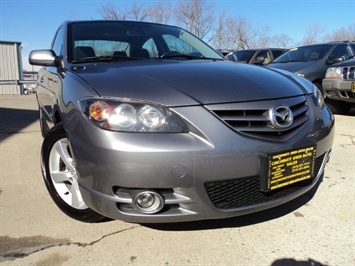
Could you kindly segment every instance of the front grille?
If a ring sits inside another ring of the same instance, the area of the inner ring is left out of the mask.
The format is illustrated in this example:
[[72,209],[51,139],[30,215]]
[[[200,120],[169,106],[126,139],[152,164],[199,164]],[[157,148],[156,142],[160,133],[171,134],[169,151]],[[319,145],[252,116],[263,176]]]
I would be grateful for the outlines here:
[[[307,104],[307,98],[303,96],[291,98],[267,101],[240,103],[222,104],[205,106],[230,127],[238,132],[255,137],[266,138],[277,140],[285,140],[291,137],[292,133],[297,133],[309,119],[309,108]],[[272,125],[270,115],[270,109],[274,108],[279,106],[288,106],[292,111],[294,119],[293,123],[290,127],[283,129],[277,129]]]
[[342,70],[342,79],[347,80],[355,80],[355,67],[343,67]]
[[[211,201],[216,208],[225,210],[239,208],[263,203],[285,197],[303,188],[311,183],[313,179],[296,183],[294,184],[271,192],[265,193],[260,190],[260,179],[258,175],[253,177],[249,177],[227,180],[209,182],[205,183],[205,189]],[[321,167],[325,154],[317,158],[315,164],[314,178],[318,173]]]

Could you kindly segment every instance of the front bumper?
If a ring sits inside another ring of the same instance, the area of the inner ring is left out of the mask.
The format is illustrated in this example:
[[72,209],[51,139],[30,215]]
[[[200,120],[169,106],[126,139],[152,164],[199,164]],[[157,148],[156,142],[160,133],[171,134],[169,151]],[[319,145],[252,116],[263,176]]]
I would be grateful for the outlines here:
[[355,80],[330,79],[323,79],[322,85],[325,92],[327,98],[335,100],[343,101],[353,103],[355,103]]
[[[74,127],[67,132],[75,158],[79,175],[80,191],[87,206],[107,217],[131,222],[150,223],[173,222],[225,218],[255,212],[283,204],[307,192],[316,184],[323,173],[325,165],[329,158],[334,136],[334,118],[325,106],[322,111],[310,108],[310,119],[303,128],[290,138],[280,141],[253,138],[234,131],[201,106],[174,108],[182,117],[189,117],[189,122],[201,133],[169,134],[127,133],[106,131],[93,126],[80,114],[72,116]],[[315,173],[311,180],[294,184],[271,193],[265,193],[260,191],[260,177],[263,170],[259,159],[266,154],[281,152],[314,144],[317,146]],[[161,195],[165,204],[162,210],[155,214],[145,214],[135,207],[133,203],[135,195],[145,191],[152,191]],[[233,202],[225,205],[224,202]]]

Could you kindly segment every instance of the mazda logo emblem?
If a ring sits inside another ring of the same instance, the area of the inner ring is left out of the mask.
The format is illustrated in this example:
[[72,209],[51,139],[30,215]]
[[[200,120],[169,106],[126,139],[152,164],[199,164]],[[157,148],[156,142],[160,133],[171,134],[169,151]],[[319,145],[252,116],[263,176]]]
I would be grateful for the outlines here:
[[290,108],[286,106],[280,106],[269,110],[271,111],[269,113],[271,123],[275,129],[283,129],[287,128],[291,126],[293,122],[293,116],[292,112]]

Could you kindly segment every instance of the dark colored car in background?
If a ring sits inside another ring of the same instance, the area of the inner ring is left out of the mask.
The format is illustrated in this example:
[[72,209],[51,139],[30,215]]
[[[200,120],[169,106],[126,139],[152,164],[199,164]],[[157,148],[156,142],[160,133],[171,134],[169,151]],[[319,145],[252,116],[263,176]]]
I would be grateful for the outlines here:
[[71,217],[81,221],[94,222],[106,217],[141,223],[156,223],[225,218],[259,211],[283,204],[306,193],[320,181],[331,153],[334,134],[334,119],[324,102],[320,91],[310,82],[291,73],[251,65],[228,62],[217,52],[200,40],[181,28],[153,23],[122,21],[78,21],[63,23],[57,31],[50,49],[32,51],[29,58],[30,64],[45,66],[38,72],[37,95],[41,130],[44,137],[41,153],[41,164],[44,181],[53,200],[61,210]]
[[345,61],[355,55],[355,43],[346,41],[347,42],[334,42],[302,46],[290,49],[290,50],[267,65],[267,67],[285,70],[298,74],[298,75],[307,79],[317,86],[325,96],[322,86],[322,81],[329,66],[333,65],[333,64]]
[[323,80],[322,85],[327,98],[331,101],[331,105],[334,107],[336,112],[343,114],[347,114],[351,108],[355,106],[355,59],[351,59],[341,63],[335,64],[329,67]]
[[287,51],[287,49],[275,48],[266,48],[262,49],[252,49],[240,50],[232,52],[225,56],[226,59],[237,63],[243,63],[261,65],[265,65],[269,63]]

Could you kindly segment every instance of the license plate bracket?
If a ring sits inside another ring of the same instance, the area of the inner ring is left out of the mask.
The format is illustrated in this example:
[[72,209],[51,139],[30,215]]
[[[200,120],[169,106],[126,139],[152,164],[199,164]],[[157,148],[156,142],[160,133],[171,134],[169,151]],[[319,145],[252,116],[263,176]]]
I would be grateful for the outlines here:
[[269,154],[261,156],[261,176],[260,189],[264,192],[268,192],[305,180],[313,178],[315,165],[316,153],[316,145],[308,146],[303,148],[295,149],[277,153]]

